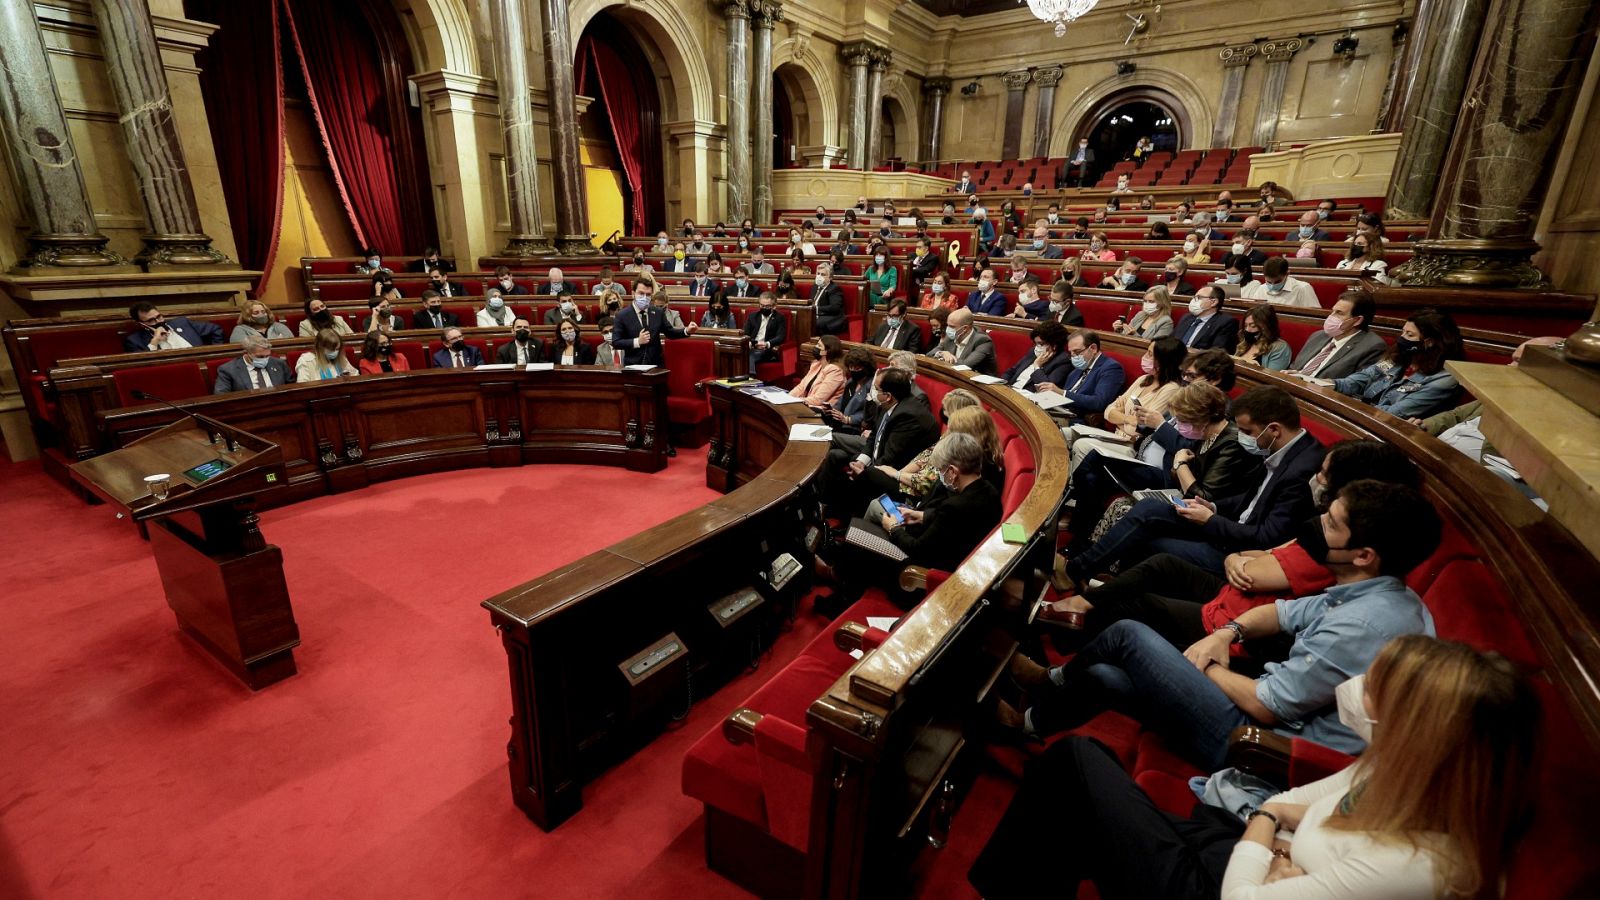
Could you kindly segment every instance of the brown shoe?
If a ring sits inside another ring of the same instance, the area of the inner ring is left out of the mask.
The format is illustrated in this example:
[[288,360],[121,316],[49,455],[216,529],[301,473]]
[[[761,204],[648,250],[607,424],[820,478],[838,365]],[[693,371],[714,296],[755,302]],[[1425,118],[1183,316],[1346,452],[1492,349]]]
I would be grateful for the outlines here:
[[1046,686],[1049,682],[1048,669],[1040,665],[1026,655],[1020,652],[1015,652],[1008,665],[1008,669],[1010,676],[1015,683],[1025,691],[1032,691]]
[[1084,613],[1079,611],[1060,609],[1053,603],[1042,603],[1035,616],[1035,621],[1041,623],[1070,630],[1081,631],[1084,626]]

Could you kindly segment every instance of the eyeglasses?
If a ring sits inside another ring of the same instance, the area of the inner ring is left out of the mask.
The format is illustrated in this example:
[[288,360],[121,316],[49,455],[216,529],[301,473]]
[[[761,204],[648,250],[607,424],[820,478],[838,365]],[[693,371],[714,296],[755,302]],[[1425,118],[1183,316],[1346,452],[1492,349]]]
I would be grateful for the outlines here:
[[1197,371],[1191,370],[1186,370],[1181,373],[1183,381],[1187,383],[1197,379],[1201,376]]

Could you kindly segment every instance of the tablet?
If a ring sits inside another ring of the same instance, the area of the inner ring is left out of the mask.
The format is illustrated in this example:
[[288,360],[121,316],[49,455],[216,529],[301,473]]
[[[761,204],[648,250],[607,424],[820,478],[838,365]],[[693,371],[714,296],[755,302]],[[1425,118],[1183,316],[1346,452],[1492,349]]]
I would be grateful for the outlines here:
[[897,505],[887,494],[879,496],[876,502],[885,514],[893,518],[897,523],[904,524],[904,517]]

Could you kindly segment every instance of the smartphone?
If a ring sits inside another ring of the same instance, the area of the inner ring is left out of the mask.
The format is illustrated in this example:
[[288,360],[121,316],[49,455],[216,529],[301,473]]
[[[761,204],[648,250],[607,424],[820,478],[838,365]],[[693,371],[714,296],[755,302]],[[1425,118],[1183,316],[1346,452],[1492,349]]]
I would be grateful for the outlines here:
[[1187,502],[1181,497],[1170,497],[1169,500],[1175,508],[1187,508]]
[[884,513],[892,517],[897,523],[904,524],[904,517],[897,505],[887,494],[879,496],[877,502]]

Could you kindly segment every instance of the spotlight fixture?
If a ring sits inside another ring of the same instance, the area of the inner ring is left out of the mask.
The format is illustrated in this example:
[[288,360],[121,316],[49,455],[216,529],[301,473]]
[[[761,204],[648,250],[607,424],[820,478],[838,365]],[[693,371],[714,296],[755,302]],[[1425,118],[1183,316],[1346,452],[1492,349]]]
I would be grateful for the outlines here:
[[1348,32],[1333,43],[1332,48],[1334,55],[1341,56],[1346,62],[1354,60],[1360,41]]
[[961,88],[961,93],[965,96],[972,96],[977,94],[980,88],[979,83],[975,80],[974,80]]
[[1136,64],[1132,62],[1123,60],[1116,63],[1116,73],[1119,75],[1128,75],[1133,74],[1136,70]]

